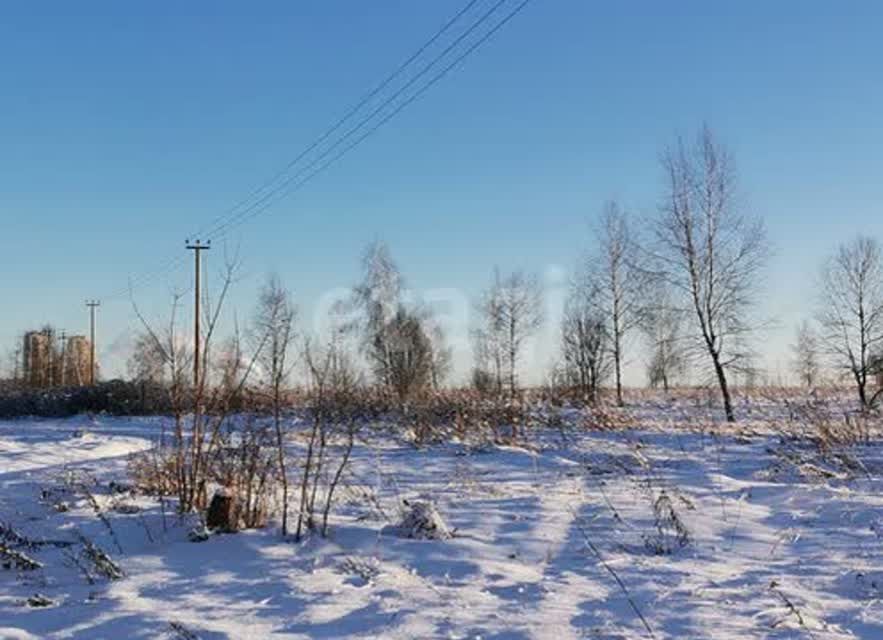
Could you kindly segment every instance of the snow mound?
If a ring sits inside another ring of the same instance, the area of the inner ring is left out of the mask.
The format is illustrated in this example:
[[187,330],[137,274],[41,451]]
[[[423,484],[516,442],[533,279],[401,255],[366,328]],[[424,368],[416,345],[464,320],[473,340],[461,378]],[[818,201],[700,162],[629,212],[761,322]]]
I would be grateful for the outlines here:
[[427,540],[446,540],[452,538],[453,534],[434,505],[431,501],[414,501],[405,503],[407,510],[401,522],[397,528],[400,535],[407,538]]

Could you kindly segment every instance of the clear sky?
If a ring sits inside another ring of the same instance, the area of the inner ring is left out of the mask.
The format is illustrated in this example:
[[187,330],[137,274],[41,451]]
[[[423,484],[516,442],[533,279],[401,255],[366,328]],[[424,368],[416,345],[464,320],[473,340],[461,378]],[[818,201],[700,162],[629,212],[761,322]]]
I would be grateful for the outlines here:
[[[748,207],[765,218],[776,253],[767,274],[764,311],[782,327],[762,340],[769,367],[783,366],[794,325],[811,311],[817,265],[837,244],[860,232],[883,238],[883,4],[876,2],[594,2],[587,0],[534,0],[496,37],[398,117],[308,186],[230,235],[246,264],[230,308],[245,317],[263,275],[275,270],[296,293],[309,329],[317,299],[356,280],[360,248],[377,237],[386,240],[414,290],[454,289],[469,300],[488,282],[493,266],[565,275],[591,245],[590,225],[604,200],[616,196],[639,216],[653,213],[660,194],[659,151],[677,135],[709,122],[734,153]],[[184,253],[183,240],[275,173],[429,37],[465,0],[314,0],[301,2],[7,2],[0,11],[0,261],[3,265],[0,344],[4,350],[23,329],[49,322],[72,333],[87,331],[85,300],[124,288],[128,279]],[[118,371],[133,318],[129,302],[106,300],[100,312],[100,351],[110,373]],[[155,317],[163,312],[171,285],[187,283],[189,271],[178,270],[136,292],[140,303]],[[208,258],[221,261],[220,246]]]

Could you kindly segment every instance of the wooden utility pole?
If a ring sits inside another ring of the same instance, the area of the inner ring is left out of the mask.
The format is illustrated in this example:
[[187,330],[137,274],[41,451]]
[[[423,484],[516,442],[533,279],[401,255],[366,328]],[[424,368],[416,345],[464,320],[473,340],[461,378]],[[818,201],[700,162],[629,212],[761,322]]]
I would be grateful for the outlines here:
[[66,345],[67,339],[66,332],[62,329],[60,338],[62,346],[61,353],[60,378],[60,383],[61,387],[65,387],[66,363]]
[[86,301],[86,305],[90,310],[90,385],[95,385],[95,355],[96,351],[95,342],[95,311],[98,306],[100,306],[100,302],[96,300]]
[[201,271],[200,262],[201,251],[210,249],[210,239],[206,244],[202,244],[198,239],[192,243],[188,240],[185,241],[187,249],[194,251],[195,261],[195,279],[194,290],[195,294],[194,317],[194,342],[193,379],[194,389],[198,394],[199,382],[200,352],[200,275]]

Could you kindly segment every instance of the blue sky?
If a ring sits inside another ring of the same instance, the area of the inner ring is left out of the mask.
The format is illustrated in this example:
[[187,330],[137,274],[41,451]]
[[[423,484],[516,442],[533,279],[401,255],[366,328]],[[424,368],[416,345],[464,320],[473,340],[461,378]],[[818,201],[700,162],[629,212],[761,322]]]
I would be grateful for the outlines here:
[[[297,294],[307,319],[322,293],[355,281],[361,248],[376,237],[386,240],[415,290],[450,288],[475,297],[496,265],[544,273],[571,269],[591,244],[590,226],[603,201],[615,196],[638,215],[652,215],[660,192],[659,152],[678,132],[692,132],[706,120],[735,153],[747,206],[765,218],[776,253],[767,272],[763,311],[781,326],[763,340],[769,367],[784,366],[793,327],[813,306],[813,285],[820,261],[839,243],[860,232],[881,237],[883,200],[883,40],[883,6],[876,2],[604,3],[581,0],[536,0],[460,68],[328,172],[231,235],[246,264],[230,308],[245,317],[264,274],[275,270]],[[0,23],[0,201],[3,315],[0,319],[0,345],[5,349],[24,328],[50,322],[73,333],[88,328],[84,299],[119,290],[128,280],[183,252],[184,239],[273,175],[464,4],[463,0],[319,0],[310,2],[6,3]],[[106,301],[100,312],[102,348],[122,344],[134,322],[128,301]],[[188,282],[183,269],[137,292],[140,304],[152,314],[162,314],[171,285]],[[119,366],[119,354],[104,353],[110,371]]]

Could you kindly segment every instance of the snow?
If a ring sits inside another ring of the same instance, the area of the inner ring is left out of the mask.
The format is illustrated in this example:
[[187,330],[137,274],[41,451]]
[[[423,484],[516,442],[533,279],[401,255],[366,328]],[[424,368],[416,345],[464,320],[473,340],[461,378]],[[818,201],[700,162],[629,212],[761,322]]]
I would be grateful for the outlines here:
[[[127,456],[148,447],[161,430],[161,418],[88,418],[0,422],[0,523],[31,539],[53,542],[25,551],[44,565],[37,571],[0,570],[0,638],[436,638],[648,638],[858,638],[883,638],[883,449],[878,440],[821,455],[810,443],[786,438],[769,427],[781,415],[770,409],[741,432],[690,428],[716,419],[692,404],[669,407],[649,403],[633,409],[630,417],[643,428],[625,430],[537,429],[525,447],[442,445],[419,449],[379,431],[357,444],[328,540],[315,536],[300,543],[280,539],[277,526],[188,542],[195,518],[179,518],[151,497],[110,490],[111,480],[125,486]],[[406,504],[432,504],[453,538],[409,539],[396,530],[409,510]],[[94,575],[91,585],[73,562],[83,537],[108,554],[125,574],[120,580]],[[26,601],[37,593],[53,601],[49,607],[28,607]],[[671,512],[689,536],[682,547]],[[100,518],[87,494],[100,506]]]

